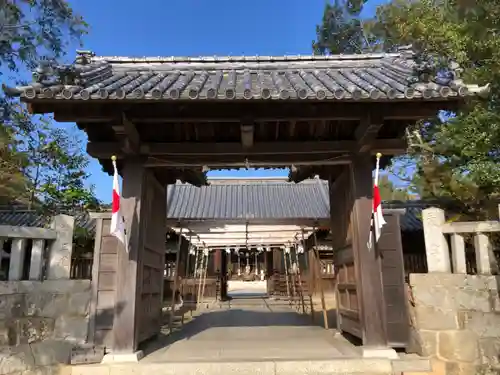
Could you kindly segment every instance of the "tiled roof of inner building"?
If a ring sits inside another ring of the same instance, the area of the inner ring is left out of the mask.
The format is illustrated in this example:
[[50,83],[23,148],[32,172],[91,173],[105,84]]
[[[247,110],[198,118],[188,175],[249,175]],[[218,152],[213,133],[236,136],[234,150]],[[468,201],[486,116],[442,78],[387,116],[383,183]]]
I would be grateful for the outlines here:
[[405,100],[417,98],[432,99],[443,99],[470,95],[481,90],[478,86],[466,85],[459,79],[455,69],[433,78],[428,64],[417,63],[414,55],[408,48],[396,53],[318,56],[291,56],[273,57],[259,56],[221,57],[163,57],[143,58],[121,57],[96,57],[92,52],[79,51],[74,64],[62,66],[51,66],[47,62],[34,73],[35,81],[27,86],[11,88],[3,86],[6,94],[31,99],[66,99],[89,100],[121,99],[134,100],[233,100],[268,99],[291,100],[295,99],[324,100]]
[[323,219],[329,217],[329,208],[327,188],[323,185],[328,182],[317,179],[310,179],[300,183],[280,182],[261,182],[234,184],[230,183],[198,187],[188,184],[178,183],[174,185],[168,185],[167,198],[167,215],[168,219],[191,220],[207,220],[216,219],[220,220],[255,219],[266,220],[289,219]]
[[[242,210],[253,215],[255,219],[300,218],[328,219],[329,215],[329,205],[328,196],[323,193],[328,191],[328,182],[319,180],[314,182],[310,181],[296,185],[295,189],[288,188],[295,184],[274,183],[238,185],[233,184],[221,185],[213,185],[208,187],[198,188],[191,185],[180,183],[168,186],[168,197],[170,204],[168,208],[168,219],[222,219],[241,218]],[[50,217],[37,212],[24,209],[0,209],[0,225],[46,227],[50,221]],[[421,213],[422,209],[431,206],[421,202],[383,202],[384,209],[405,209],[405,213],[400,217],[401,229],[406,232],[422,230]],[[92,234],[95,229],[95,222],[88,214],[79,212],[74,214],[77,226],[84,228]],[[248,204],[240,199],[245,196],[248,200]]]

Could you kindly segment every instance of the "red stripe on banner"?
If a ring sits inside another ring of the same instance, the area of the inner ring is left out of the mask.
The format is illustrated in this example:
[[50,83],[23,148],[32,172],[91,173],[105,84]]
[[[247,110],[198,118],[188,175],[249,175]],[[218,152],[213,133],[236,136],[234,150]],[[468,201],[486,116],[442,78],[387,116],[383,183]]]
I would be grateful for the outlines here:
[[373,194],[373,211],[376,212],[378,208],[381,204],[381,198],[380,194],[379,187],[375,185],[374,187]]
[[120,197],[116,190],[114,189],[113,188],[112,197],[112,212],[113,214],[119,211],[120,205]]

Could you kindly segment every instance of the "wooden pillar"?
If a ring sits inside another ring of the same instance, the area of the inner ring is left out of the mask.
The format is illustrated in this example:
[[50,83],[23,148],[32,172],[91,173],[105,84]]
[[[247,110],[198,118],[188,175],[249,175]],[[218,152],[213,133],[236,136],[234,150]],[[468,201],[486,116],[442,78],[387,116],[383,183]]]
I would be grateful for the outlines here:
[[220,275],[220,273],[222,269],[222,265],[221,260],[222,260],[221,255],[221,251],[220,249],[216,249],[215,251],[214,249],[214,255],[213,259],[214,267],[214,271],[216,275]]
[[222,250],[220,254],[221,255],[220,264],[221,289],[220,296],[221,300],[227,300],[227,293],[228,271],[228,258],[231,254],[228,254],[226,250]]
[[216,278],[217,285],[215,298],[222,299],[223,292],[222,289],[222,282],[223,284],[221,269],[222,271],[221,254],[221,250],[219,249],[215,249],[217,250],[213,250],[213,255],[212,259],[213,265],[213,271],[214,275]]
[[371,232],[372,192],[373,194],[372,163],[369,155],[355,158],[350,167],[350,181],[352,201],[351,215],[352,231],[352,242],[357,280],[358,298],[361,308],[360,317],[361,321],[363,345],[376,348],[387,347],[385,312],[380,259],[378,252],[374,249],[368,249],[367,245]]
[[129,355],[133,353],[138,357],[142,354],[136,352],[139,342],[148,338],[159,332],[161,323],[161,313],[163,298],[163,274],[165,250],[166,215],[166,188],[159,184],[152,172],[144,167],[144,160],[137,158],[124,159],[122,173],[123,179],[121,209],[124,218],[127,237],[128,252],[123,245],[118,245],[115,315],[114,313],[112,354],[115,358],[117,354],[124,354]]
[[144,227],[141,222],[144,215],[144,188],[143,183],[145,170],[139,161],[127,160],[124,165],[122,191],[121,210],[124,217],[128,244],[128,251],[122,246],[118,246],[117,288],[116,293],[115,314],[113,328],[114,337],[112,353],[134,353],[138,346],[138,340],[136,327],[137,299],[139,292],[138,278],[140,250],[144,235]]

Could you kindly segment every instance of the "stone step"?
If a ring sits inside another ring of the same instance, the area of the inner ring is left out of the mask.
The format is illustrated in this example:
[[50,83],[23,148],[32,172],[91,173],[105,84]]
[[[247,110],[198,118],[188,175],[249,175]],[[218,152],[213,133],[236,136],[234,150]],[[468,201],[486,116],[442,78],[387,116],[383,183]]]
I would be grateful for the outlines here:
[[415,359],[408,360],[402,359],[398,360],[357,358],[343,358],[327,360],[273,360],[251,361],[222,361],[168,362],[154,363],[142,361],[137,363],[119,363],[71,366],[71,375],[120,375],[124,374],[143,375],[189,375],[193,374],[202,375],[229,375],[233,374],[244,375],[332,375],[336,374],[351,375],[400,375],[403,371],[415,373],[430,371],[430,365],[428,360],[421,360],[417,363]]

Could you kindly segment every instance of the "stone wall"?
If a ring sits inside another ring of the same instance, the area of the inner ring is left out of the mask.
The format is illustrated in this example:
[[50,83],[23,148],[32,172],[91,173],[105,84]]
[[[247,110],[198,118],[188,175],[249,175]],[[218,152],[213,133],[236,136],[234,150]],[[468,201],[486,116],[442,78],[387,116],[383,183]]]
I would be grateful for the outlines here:
[[84,343],[87,339],[91,288],[90,280],[65,280],[27,281],[14,281],[0,282],[0,375],[9,374],[46,374],[58,372],[61,364],[69,363],[72,344]]
[[431,357],[433,362],[436,373],[445,373],[449,375],[461,374],[459,375],[499,374],[500,352],[500,301],[499,294],[500,276],[483,276],[459,274],[435,273],[428,274],[410,274],[411,293],[410,298],[410,306],[414,340],[413,348],[418,354]]

